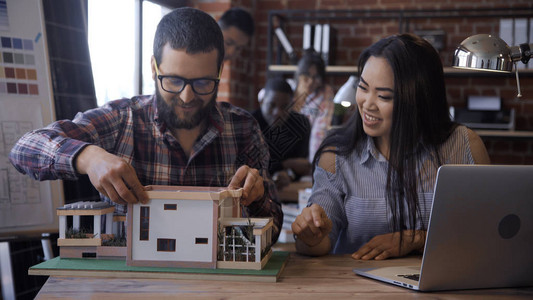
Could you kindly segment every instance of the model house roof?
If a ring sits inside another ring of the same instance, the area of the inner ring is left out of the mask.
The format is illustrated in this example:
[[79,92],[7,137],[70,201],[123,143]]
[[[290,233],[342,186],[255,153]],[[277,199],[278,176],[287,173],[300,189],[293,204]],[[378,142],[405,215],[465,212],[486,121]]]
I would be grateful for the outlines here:
[[159,185],[155,186],[146,186],[145,189],[150,199],[164,199],[187,200],[221,200],[229,197],[236,198],[242,196],[242,189],[229,190],[225,187],[207,187],[185,186],[166,186]]

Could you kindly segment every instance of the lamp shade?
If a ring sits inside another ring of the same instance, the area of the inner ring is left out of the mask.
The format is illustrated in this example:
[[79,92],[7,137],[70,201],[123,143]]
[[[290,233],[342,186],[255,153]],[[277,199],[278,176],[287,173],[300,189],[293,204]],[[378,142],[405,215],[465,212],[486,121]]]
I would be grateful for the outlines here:
[[503,72],[512,72],[513,61],[511,57],[511,49],[503,40],[496,36],[487,34],[478,34],[467,38],[457,47],[454,54],[452,66],[458,68],[472,69],[488,71]]
[[357,77],[353,75],[351,76],[350,76],[348,80],[339,90],[336,94],[333,100],[334,103],[339,104],[340,104],[345,107],[348,107],[355,104],[356,103],[355,98],[357,86]]

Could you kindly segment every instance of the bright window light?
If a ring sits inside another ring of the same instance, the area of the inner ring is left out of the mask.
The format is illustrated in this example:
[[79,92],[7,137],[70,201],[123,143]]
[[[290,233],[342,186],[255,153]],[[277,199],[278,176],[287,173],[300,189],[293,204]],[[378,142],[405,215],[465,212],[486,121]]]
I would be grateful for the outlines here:
[[100,1],[92,0],[88,2],[88,34],[90,55],[98,107],[108,101],[133,96],[134,88],[134,23],[134,1],[128,0]]
[[[135,60],[135,1],[127,0],[117,0],[109,1],[89,0],[88,5],[88,39],[97,103],[100,106],[111,100],[131,97],[137,95],[135,88],[135,69],[140,67]],[[143,37],[142,50],[142,94],[150,94],[154,93],[154,83],[151,77],[150,60],[152,53],[153,38],[158,23],[163,15],[170,11],[170,10],[148,1],[143,1],[143,24],[142,33]]]
[[153,54],[153,42],[156,29],[161,18],[171,10],[162,6],[153,3],[148,1],[143,1],[143,27],[142,32],[143,39],[142,52],[142,94],[151,94],[155,92],[154,80],[152,79],[151,66],[151,57]]

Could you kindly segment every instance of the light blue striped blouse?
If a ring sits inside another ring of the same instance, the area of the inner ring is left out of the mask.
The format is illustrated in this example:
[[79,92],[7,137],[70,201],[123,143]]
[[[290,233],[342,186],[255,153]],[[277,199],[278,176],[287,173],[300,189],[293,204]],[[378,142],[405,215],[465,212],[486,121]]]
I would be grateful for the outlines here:
[[[388,163],[385,157],[379,153],[374,144],[372,138],[368,137],[360,146],[361,151],[354,151],[348,156],[336,156],[336,172],[333,174],[317,166],[313,175],[314,179],[313,191],[308,204],[316,203],[323,207],[333,224],[332,230],[329,236],[331,240],[332,253],[353,253],[372,238],[377,235],[391,232],[389,226],[391,218],[385,201],[387,170]],[[419,170],[421,182],[418,182],[420,208],[423,218],[416,224],[417,229],[426,228],[428,223],[437,171],[438,167],[428,152],[421,159]],[[474,162],[470,147],[467,128],[459,125],[447,141],[440,148],[443,164],[473,164]]]

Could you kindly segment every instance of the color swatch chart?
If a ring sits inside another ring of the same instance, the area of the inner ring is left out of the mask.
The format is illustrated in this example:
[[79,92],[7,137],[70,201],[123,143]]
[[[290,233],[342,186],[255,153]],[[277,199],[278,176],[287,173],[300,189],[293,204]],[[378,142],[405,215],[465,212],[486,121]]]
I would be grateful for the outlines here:
[[56,185],[55,181],[38,181],[20,173],[11,165],[8,155],[15,142],[25,133],[34,129],[43,127],[54,120],[53,107],[53,99],[46,47],[46,35],[43,17],[42,0],[0,0],[0,234],[4,232],[12,233],[20,230],[24,231],[34,226],[39,231],[48,232],[53,226],[55,209],[63,199],[60,185]]
[[16,37],[4,36],[0,36],[0,94],[39,95],[39,91],[37,79],[37,71],[35,65],[34,44],[33,40]]
[[9,28],[9,23],[7,11],[7,4],[6,0],[0,0],[0,31],[8,30]]

